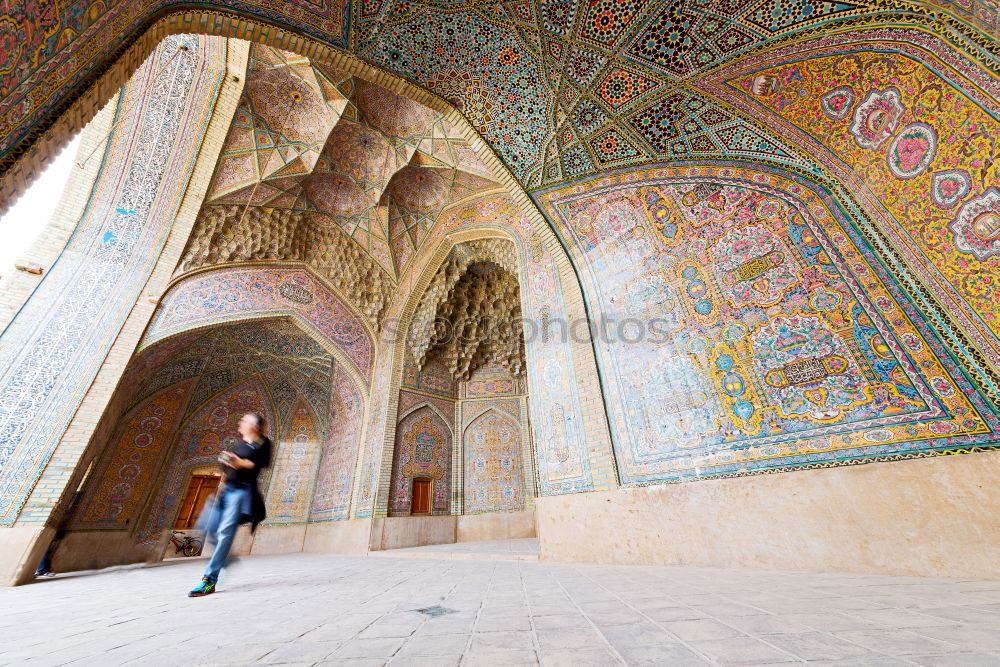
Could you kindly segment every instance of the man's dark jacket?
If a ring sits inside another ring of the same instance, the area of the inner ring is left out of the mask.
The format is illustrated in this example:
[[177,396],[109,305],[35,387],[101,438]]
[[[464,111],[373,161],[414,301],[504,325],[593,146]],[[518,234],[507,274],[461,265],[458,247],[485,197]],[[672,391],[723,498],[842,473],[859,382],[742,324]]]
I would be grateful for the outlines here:
[[235,455],[253,462],[255,467],[247,469],[238,469],[226,468],[225,477],[226,486],[241,487],[250,490],[249,502],[241,508],[241,523],[251,523],[251,532],[255,531],[257,526],[266,518],[266,509],[263,496],[258,485],[258,479],[262,470],[270,466],[272,453],[272,445],[270,440],[261,434],[252,444],[242,440],[232,450]]

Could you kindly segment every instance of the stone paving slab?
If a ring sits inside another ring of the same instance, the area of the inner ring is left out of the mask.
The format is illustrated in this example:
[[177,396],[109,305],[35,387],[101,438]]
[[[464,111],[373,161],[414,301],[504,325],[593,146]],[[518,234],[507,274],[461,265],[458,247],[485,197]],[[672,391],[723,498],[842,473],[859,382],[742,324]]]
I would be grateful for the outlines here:
[[0,589],[0,665],[390,665],[394,666],[501,665],[747,665],[754,664],[879,665],[1000,665],[1000,582],[689,568],[598,566],[541,562],[298,555],[245,558],[224,575],[217,595],[191,600],[185,594],[199,580],[203,559],[55,577],[15,589]]
[[451,559],[456,560],[512,560],[535,561],[539,560],[539,542],[537,538],[524,538],[505,540],[465,542],[404,548],[373,552],[368,555],[375,557]]

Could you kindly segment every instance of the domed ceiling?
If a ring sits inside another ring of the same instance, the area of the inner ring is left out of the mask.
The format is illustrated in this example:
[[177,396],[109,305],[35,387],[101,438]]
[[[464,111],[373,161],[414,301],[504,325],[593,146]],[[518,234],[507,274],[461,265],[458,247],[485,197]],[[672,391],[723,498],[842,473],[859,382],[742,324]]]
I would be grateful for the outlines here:
[[494,186],[488,170],[456,129],[442,120],[442,114],[372,83],[283,51],[255,44],[252,50],[244,92],[205,200],[207,207],[227,207],[238,228],[247,218],[269,217],[278,220],[289,211],[312,229],[339,230],[367,253],[391,279],[397,276],[445,205]]
[[[899,21],[963,40],[960,22],[949,25],[925,3],[869,1],[853,2],[790,0],[666,0],[652,3],[639,0],[511,0],[491,2],[398,2],[394,0],[371,0],[359,3],[352,24],[353,48],[360,56],[426,86],[456,104],[486,138],[527,188],[550,184],[611,168],[661,158],[714,157],[756,158],[813,171],[809,156],[753,117],[722,103],[702,85],[706,76],[722,62],[754,56],[766,47],[848,30],[860,37],[869,26]],[[971,39],[995,50],[996,41],[973,30]],[[976,7],[970,2],[941,5],[969,13]],[[475,44],[473,53],[462,45]]]

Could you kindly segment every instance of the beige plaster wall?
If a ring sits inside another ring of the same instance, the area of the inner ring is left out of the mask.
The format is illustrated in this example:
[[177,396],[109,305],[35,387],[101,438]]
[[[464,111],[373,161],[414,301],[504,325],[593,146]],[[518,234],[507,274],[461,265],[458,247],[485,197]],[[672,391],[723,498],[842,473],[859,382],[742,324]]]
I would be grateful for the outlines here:
[[456,542],[456,515],[434,516],[386,517],[374,519],[371,533],[370,550],[375,551],[438,544],[448,544]]
[[[67,533],[60,542],[52,561],[53,571],[58,573],[85,570],[92,570],[137,563],[157,563],[166,558],[177,558],[182,557],[169,542],[169,530],[163,532],[157,545],[136,544],[129,531],[96,531],[75,531]],[[301,551],[302,537],[300,532],[297,543],[293,534],[281,530],[287,526],[274,526],[269,532],[262,525],[255,535],[251,535],[248,525],[242,525],[238,530],[230,554],[237,556],[297,552]],[[40,551],[28,564],[32,573],[44,551]],[[212,553],[213,547],[206,545],[201,556],[206,557]],[[0,543],[0,556],[4,556],[5,544]],[[282,546],[292,543],[296,546],[282,550]],[[196,535],[200,539],[204,542],[204,536]],[[42,540],[46,545],[49,540]]]
[[[59,544],[52,558],[52,568],[56,573],[84,570],[92,570],[121,565],[153,561],[159,561],[164,549],[166,540],[162,540],[159,547],[150,548],[137,545],[127,531],[78,531],[68,533]],[[173,547],[170,547],[168,555],[173,555]]]
[[503,513],[490,513],[457,517],[457,524],[456,541],[461,542],[527,538],[537,536],[535,513],[533,509],[527,511]]
[[259,526],[253,538],[250,554],[255,555],[298,553],[303,551],[306,533],[306,524],[276,525],[264,525]]
[[3,529],[0,533],[0,564],[4,565],[0,570],[0,586],[11,586],[23,583],[32,578],[34,571],[55,531],[54,529],[41,526],[15,526]]
[[364,554],[368,553],[372,524],[372,519],[352,519],[352,520],[311,523],[307,525],[302,548],[302,552],[315,553]]
[[534,511],[493,513],[463,516],[446,515],[438,516],[417,516],[377,518],[373,520],[370,547],[373,551],[469,541],[482,541],[531,537],[536,536]]
[[894,574],[899,575],[1000,578],[1000,452],[977,453],[736,478],[539,498],[536,506],[542,559],[608,563],[681,565]]

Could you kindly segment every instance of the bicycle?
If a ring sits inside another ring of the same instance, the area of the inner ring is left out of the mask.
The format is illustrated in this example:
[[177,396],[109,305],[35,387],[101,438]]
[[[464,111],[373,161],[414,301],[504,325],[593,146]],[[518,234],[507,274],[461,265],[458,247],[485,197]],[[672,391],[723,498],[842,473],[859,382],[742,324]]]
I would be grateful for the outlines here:
[[[183,552],[184,556],[189,557],[199,556],[203,547],[202,541],[196,538],[176,530],[171,533],[170,541],[173,545],[175,549],[175,554]],[[180,538],[177,536],[183,536]]]

